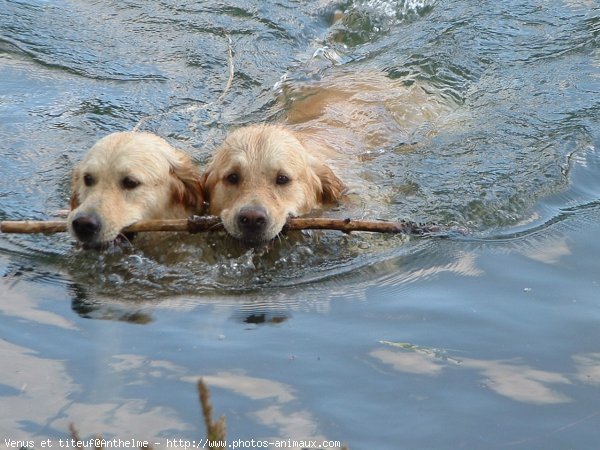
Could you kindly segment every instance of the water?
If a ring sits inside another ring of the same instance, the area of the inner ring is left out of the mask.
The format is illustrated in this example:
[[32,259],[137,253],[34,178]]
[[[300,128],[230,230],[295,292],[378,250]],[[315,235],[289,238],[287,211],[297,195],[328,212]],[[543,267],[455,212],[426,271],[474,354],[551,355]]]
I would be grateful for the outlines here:
[[[495,449],[594,449],[598,443],[600,366],[598,242],[600,211],[600,9],[594,1],[450,2],[446,1],[252,2],[97,2],[0,0],[0,219],[47,219],[69,203],[69,170],[96,140],[112,131],[140,128],[158,133],[203,164],[228,130],[247,123],[288,120],[298,126],[327,126],[335,116],[297,119],[304,96],[352,86],[378,73],[394,86],[426,86],[429,109],[415,108],[414,98],[395,104],[365,123],[373,147],[359,149],[360,163],[342,167],[359,189],[348,203],[326,213],[332,216],[396,218],[454,224],[473,230],[469,236],[427,239],[327,232],[290,235],[269,248],[247,249],[221,235],[169,236],[159,247],[143,246],[100,253],[77,250],[67,235],[0,236],[0,353],[0,436],[36,441],[65,438],[73,421],[82,435],[147,439],[162,448],[168,438],[198,439],[205,436],[194,387],[199,376],[210,385],[216,414],[225,413],[229,439],[337,439],[353,449]],[[409,119],[398,129],[392,119],[407,112]],[[375,139],[378,123],[392,139]],[[231,66],[235,76],[227,88]]]

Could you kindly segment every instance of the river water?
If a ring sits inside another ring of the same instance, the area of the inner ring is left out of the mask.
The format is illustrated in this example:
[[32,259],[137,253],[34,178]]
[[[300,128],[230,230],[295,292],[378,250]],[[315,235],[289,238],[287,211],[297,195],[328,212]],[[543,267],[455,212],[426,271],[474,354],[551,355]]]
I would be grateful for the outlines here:
[[95,141],[109,132],[139,128],[160,134],[203,165],[228,130],[245,124],[286,120],[298,95],[376,72],[392,83],[424,85],[443,107],[443,119],[400,129],[394,139],[363,152],[355,168],[366,197],[327,212],[331,216],[400,219],[456,225],[470,230],[469,235],[424,238],[326,232],[291,235],[264,249],[241,248],[223,235],[165,236],[164,245],[94,252],[78,249],[68,235],[0,235],[0,437],[40,442],[68,437],[70,422],[85,436],[147,439],[159,449],[170,439],[197,440],[205,436],[194,384],[202,376],[211,390],[215,414],[225,414],[229,439],[338,440],[353,449],[593,449],[600,440],[600,153],[600,7],[594,0],[516,1],[435,0],[318,2],[296,1],[156,1],[0,0],[0,220],[50,219],[69,203],[71,169]]

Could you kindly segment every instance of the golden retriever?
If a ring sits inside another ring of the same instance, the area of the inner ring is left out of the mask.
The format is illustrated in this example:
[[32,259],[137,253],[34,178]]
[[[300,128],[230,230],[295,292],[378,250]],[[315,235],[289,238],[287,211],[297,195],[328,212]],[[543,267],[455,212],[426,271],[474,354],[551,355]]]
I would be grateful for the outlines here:
[[[285,124],[248,126],[233,131],[217,149],[203,176],[203,187],[209,206],[209,213],[221,216],[226,231],[235,238],[253,244],[272,240],[280,233],[288,217],[302,215],[322,206],[338,202],[350,186],[355,193],[357,187],[364,192],[374,190],[359,175],[360,160],[368,159],[384,150],[412,143],[430,132],[430,126],[448,107],[439,95],[417,83],[392,79],[379,72],[350,72],[335,74],[318,82],[283,84],[279,103],[285,111]],[[343,173],[344,181],[337,177]]]
[[227,232],[235,238],[253,244],[270,241],[280,233],[288,217],[305,214],[322,205],[337,202],[342,196],[345,188],[342,182],[316,153],[302,143],[301,137],[288,128],[280,125],[254,125],[236,130],[229,134],[217,150],[203,175],[203,186],[209,205],[209,213],[220,216]]
[[166,219],[185,218],[202,210],[204,203],[199,173],[186,154],[174,148],[161,138],[150,133],[140,132],[117,132],[104,137],[93,146],[74,170],[72,180],[71,210],[67,218],[68,228],[72,235],[87,248],[102,248],[117,240],[124,228],[142,219]]

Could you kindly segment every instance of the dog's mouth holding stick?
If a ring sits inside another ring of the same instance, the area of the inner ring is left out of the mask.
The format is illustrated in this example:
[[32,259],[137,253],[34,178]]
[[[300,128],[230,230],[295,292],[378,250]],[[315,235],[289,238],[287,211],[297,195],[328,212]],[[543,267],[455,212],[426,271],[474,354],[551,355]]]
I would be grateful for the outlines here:
[[231,132],[215,152],[202,177],[203,191],[209,206],[208,213],[220,216],[229,235],[245,243],[253,245],[270,242],[282,232],[288,218],[304,215],[325,205],[337,203],[344,194],[345,186],[313,149],[306,147],[298,135],[288,128],[277,125],[254,125],[241,128]]
[[204,204],[199,172],[188,155],[174,148],[163,139],[151,133],[137,132],[118,132],[104,137],[91,148],[73,171],[72,183],[71,210],[66,220],[69,232],[86,249],[105,249],[114,245],[128,244],[134,233],[125,229],[130,225],[143,219],[182,219],[202,211]]

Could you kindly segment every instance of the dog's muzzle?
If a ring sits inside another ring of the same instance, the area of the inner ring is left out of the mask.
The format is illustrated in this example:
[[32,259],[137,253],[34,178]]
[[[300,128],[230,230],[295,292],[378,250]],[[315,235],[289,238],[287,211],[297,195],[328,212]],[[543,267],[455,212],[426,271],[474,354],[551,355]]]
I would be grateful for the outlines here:
[[75,216],[71,222],[71,226],[76,237],[80,241],[84,243],[90,243],[96,240],[100,232],[102,224],[100,218],[97,214],[92,212],[93,213],[80,213]]
[[265,232],[267,229],[269,223],[267,210],[261,206],[245,206],[238,211],[235,220],[241,235],[241,239],[247,242],[260,242],[265,240]]

